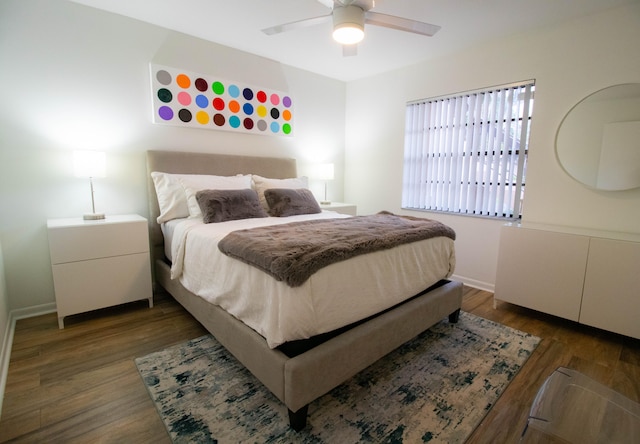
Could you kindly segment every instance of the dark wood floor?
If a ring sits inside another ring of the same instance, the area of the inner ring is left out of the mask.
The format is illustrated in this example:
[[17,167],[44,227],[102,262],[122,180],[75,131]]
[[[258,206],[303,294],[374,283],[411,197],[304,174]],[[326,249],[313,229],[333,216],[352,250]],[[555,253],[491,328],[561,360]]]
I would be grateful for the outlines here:
[[[161,443],[170,441],[135,367],[133,359],[204,334],[203,328],[170,297],[162,294],[156,296],[155,307],[149,310],[144,302],[67,318],[65,330],[59,330],[55,313],[17,322],[0,426],[0,442],[112,442]],[[468,441],[472,443],[514,443],[518,441],[532,400],[543,381],[557,366],[566,366],[577,370],[636,401],[640,401],[640,342],[504,303],[494,309],[492,293],[465,287],[464,310],[538,336],[542,338],[540,345]]]

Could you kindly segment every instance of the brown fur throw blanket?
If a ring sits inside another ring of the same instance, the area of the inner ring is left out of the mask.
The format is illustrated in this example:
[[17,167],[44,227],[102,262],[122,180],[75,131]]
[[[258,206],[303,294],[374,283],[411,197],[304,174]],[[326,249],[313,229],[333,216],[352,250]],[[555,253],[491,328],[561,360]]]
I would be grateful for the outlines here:
[[405,216],[397,216],[385,211],[371,216],[357,216],[349,218],[315,220],[289,223],[282,225],[261,227],[231,232],[220,241],[218,247],[225,254],[261,269],[279,281],[283,281],[292,287],[300,286],[314,273],[325,266],[351,258],[357,255],[392,248],[398,245],[435,237],[445,236],[455,240],[455,232],[449,227],[435,220]]

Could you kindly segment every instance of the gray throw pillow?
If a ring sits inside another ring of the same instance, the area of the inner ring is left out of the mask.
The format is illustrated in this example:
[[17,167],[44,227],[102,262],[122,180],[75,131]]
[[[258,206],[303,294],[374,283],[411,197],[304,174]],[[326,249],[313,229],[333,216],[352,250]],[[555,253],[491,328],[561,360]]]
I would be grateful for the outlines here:
[[268,216],[260,204],[257,192],[251,189],[241,189],[239,190],[204,190],[196,192],[196,200],[202,212],[204,224],[215,223],[242,219],[268,217]]
[[284,217],[296,215],[321,213],[321,210],[317,201],[309,189],[267,189],[264,193],[269,209],[269,215],[277,217]]

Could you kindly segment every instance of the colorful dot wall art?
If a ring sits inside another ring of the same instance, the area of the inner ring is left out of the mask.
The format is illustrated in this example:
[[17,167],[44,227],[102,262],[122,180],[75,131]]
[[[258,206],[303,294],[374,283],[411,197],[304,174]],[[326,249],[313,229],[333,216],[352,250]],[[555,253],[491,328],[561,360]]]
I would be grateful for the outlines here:
[[201,74],[197,74],[169,67],[151,64],[151,80],[153,100],[153,123],[209,129],[234,131],[257,134],[291,136],[293,129],[293,101],[287,93],[242,84]]

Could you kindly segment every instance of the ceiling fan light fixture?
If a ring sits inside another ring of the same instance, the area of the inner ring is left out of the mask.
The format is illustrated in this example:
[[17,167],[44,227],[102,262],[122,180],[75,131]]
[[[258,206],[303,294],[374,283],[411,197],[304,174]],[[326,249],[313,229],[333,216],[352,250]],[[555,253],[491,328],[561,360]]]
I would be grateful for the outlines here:
[[352,25],[344,25],[338,28],[334,28],[333,35],[334,40],[339,43],[348,45],[358,43],[363,40],[364,36],[364,31],[362,28]]
[[346,45],[356,44],[363,40],[364,36],[364,10],[356,6],[351,5],[343,7],[335,7],[333,11],[333,38],[339,43]]

